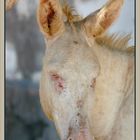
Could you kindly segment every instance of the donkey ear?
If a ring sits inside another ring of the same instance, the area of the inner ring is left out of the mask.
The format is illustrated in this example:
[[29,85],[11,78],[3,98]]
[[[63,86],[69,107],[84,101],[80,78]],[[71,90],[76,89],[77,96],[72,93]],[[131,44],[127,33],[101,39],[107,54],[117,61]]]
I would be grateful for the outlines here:
[[96,11],[84,19],[83,22],[84,23],[83,26],[85,31],[88,36],[98,37],[96,36],[100,35],[106,31],[110,26],[117,18],[119,16],[120,10],[123,4],[123,1],[125,0],[108,0],[110,1],[106,4],[100,9]]
[[51,39],[61,34],[64,30],[64,23],[62,19],[62,12],[61,7],[58,1],[60,0],[40,0],[40,2],[37,14],[38,22],[41,30],[47,39]]

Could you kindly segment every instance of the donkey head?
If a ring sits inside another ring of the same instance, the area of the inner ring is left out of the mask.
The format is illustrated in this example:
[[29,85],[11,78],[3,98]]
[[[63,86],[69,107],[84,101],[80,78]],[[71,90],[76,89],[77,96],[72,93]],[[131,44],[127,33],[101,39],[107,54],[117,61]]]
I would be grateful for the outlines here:
[[[103,34],[114,21],[118,17],[120,9],[123,3],[123,0],[111,0],[105,5],[101,8],[82,20],[76,20],[75,16],[71,16],[71,13],[67,9],[62,8],[58,0],[40,0],[40,4],[38,10],[38,22],[41,30],[47,43],[47,52],[44,61],[44,66],[42,74],[42,78],[40,86],[40,97],[42,106],[44,111],[49,118],[53,120],[56,126],[58,132],[62,140],[93,140],[92,131],[90,128],[89,120],[90,116],[90,111],[92,111],[94,102],[94,90],[96,86],[96,79],[99,74],[100,70],[100,65],[97,57],[94,51],[94,45],[92,46],[88,43],[87,38],[92,38],[92,40],[99,36]],[[67,18],[67,22],[64,22],[64,14]]]

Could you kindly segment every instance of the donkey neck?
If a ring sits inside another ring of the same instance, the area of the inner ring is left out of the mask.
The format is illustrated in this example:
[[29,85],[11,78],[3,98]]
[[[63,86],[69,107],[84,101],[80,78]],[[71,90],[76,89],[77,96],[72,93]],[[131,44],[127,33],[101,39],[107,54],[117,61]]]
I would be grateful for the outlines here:
[[[132,79],[133,75],[130,73],[132,73],[133,61],[132,57],[119,51],[112,50],[106,47],[102,46],[100,46],[93,41],[89,42],[90,46],[94,49],[94,53],[95,53],[98,59],[100,66],[100,73],[96,81],[95,96],[96,94],[95,104],[93,113],[94,119],[94,124],[93,129],[92,127],[95,136],[101,136],[106,135],[110,132],[113,127],[114,122],[116,119],[117,113],[118,113],[123,100],[125,99],[125,97],[131,93],[133,89],[132,88]],[[110,122],[107,121],[109,118]],[[110,114],[109,116],[107,115]]]

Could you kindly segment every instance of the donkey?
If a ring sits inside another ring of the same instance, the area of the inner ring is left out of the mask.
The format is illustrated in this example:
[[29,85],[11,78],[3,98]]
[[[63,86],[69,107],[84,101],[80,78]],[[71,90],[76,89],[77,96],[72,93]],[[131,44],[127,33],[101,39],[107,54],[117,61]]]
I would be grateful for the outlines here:
[[43,110],[50,120],[54,121],[57,130],[62,140],[134,140],[133,130],[134,132],[133,122],[134,124],[133,113],[133,91],[134,53],[134,49],[128,46],[129,35],[124,36],[110,35],[104,34],[107,30],[117,18],[119,16],[120,10],[123,4],[123,0],[110,0],[100,9],[91,14],[84,19],[78,18],[78,16],[73,14],[68,6],[62,7],[58,0],[40,0],[40,2],[37,14],[39,26],[44,36],[47,46],[47,50],[44,59],[42,75],[40,86],[40,99]]
[[61,140],[134,140],[134,108],[133,110],[134,102],[133,85],[134,73],[134,48],[127,45],[130,38],[130,35],[120,36],[115,34],[111,35],[107,35],[106,30],[112,25],[119,15],[122,6],[124,1],[122,0],[110,0],[102,7],[85,18],[83,19],[74,13],[68,5],[62,5],[59,0],[40,0],[37,12],[37,18],[40,29],[44,36],[47,47],[43,65],[42,75],[40,83],[40,100],[43,109],[48,118],[54,122]]

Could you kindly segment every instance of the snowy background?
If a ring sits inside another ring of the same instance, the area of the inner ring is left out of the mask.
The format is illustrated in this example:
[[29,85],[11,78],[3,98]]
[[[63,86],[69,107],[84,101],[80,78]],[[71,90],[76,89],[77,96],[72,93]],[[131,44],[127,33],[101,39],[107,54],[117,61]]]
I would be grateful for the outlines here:
[[[43,37],[39,30],[36,19],[36,11],[37,5],[39,0],[19,0],[16,6],[10,11],[6,12],[6,53],[5,57],[6,61],[6,140],[59,140],[58,136],[55,130],[53,123],[48,120],[44,115],[40,105],[39,96],[39,85],[40,73],[42,66],[42,61],[44,54],[45,49],[45,45]],[[129,45],[134,45],[134,0],[125,0],[124,6],[123,6],[120,17],[117,20],[111,27],[108,32],[111,33],[121,33],[125,34],[132,33],[132,38],[129,43]],[[70,3],[82,17],[86,17],[88,15],[92,12],[100,8],[108,0],[69,0]]]

